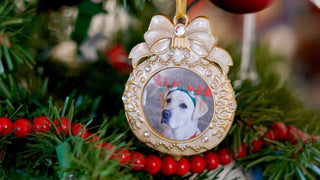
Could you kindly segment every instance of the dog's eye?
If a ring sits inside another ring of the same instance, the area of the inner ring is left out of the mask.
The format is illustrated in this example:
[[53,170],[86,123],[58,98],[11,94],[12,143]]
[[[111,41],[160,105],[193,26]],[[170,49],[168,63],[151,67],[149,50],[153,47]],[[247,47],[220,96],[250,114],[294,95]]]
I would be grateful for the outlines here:
[[167,104],[168,103],[172,102],[171,101],[170,97],[169,99],[166,99]]
[[181,108],[186,109],[187,107],[188,106],[184,103],[183,103],[179,105]]

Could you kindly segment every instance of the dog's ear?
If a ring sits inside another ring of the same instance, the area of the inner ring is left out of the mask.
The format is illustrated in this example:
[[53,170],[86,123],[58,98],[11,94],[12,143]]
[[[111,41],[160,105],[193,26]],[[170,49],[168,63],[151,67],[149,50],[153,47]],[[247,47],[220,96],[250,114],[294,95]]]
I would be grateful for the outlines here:
[[208,107],[206,103],[204,102],[200,96],[196,96],[196,103],[192,118],[192,120],[198,119],[199,118],[203,116],[208,111]]
[[165,100],[166,97],[169,92],[169,90],[164,91],[162,94],[161,93],[160,99],[162,107],[163,108],[164,108]]

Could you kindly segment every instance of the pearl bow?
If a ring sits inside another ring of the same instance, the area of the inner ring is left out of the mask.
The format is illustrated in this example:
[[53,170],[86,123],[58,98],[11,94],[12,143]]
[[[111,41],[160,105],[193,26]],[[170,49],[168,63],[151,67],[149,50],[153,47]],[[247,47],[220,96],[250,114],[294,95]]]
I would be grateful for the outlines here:
[[223,73],[223,74],[227,74],[229,70],[229,66],[232,66],[233,64],[232,60],[229,54],[224,50],[220,48],[215,46],[216,42],[217,42],[216,38],[212,35],[208,19],[201,17],[194,19],[189,25],[185,25],[178,23],[174,25],[166,16],[160,15],[155,15],[151,20],[148,31],[144,35],[145,43],[141,43],[135,46],[130,52],[129,56],[132,60],[132,64],[134,68],[136,67],[142,58],[153,55],[162,55],[166,53],[170,49],[181,49],[190,51],[191,56],[187,57],[190,61],[195,59],[197,60],[201,58],[215,63],[219,65]]

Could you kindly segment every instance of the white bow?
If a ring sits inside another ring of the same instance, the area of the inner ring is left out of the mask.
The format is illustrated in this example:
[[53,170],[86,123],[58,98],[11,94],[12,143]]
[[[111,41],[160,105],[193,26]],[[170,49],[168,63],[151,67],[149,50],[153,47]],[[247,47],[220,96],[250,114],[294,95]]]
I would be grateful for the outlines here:
[[[209,21],[205,18],[199,17],[193,20],[190,24],[185,27],[181,24],[174,25],[167,17],[161,15],[157,15],[152,18],[148,31],[144,34],[145,43],[141,43],[135,46],[130,52],[129,56],[132,60],[132,64],[134,68],[136,67],[142,58],[153,55],[160,55],[164,54],[171,48],[185,49],[190,50],[192,54],[198,57],[198,59],[202,58],[215,63],[219,65],[222,70],[223,74],[227,74],[229,70],[229,66],[232,66],[233,64],[232,60],[229,54],[224,50],[218,47],[215,47],[216,42],[216,38],[212,35]],[[182,32],[177,33],[177,28],[180,28],[182,25]],[[191,56],[187,58],[194,58],[194,56]]]

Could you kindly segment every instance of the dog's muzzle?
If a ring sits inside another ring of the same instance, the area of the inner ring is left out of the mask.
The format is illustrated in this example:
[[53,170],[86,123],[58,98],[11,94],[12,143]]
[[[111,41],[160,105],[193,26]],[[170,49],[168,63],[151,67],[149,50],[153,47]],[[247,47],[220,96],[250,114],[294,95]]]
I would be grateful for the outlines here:
[[170,110],[163,110],[162,113],[161,123],[167,123],[168,125],[169,120],[172,115]]

